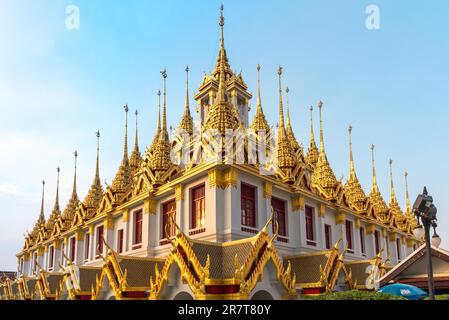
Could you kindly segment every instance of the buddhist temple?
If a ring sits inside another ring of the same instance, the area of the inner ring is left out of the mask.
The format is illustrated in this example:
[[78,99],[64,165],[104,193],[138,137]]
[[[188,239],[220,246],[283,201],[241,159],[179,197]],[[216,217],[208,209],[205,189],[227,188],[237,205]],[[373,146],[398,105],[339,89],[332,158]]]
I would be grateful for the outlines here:
[[[222,6],[219,21],[220,42],[214,70],[204,75],[195,94],[191,92],[187,66],[184,92],[168,92],[166,83],[171,80],[168,70],[152,72],[160,81],[157,129],[149,146],[139,150],[138,112],[129,121],[129,105],[124,106],[123,117],[114,124],[123,128],[122,152],[113,160],[118,169],[110,185],[101,183],[101,154],[100,131],[96,135],[97,148],[92,153],[92,185],[88,191],[77,188],[77,151],[74,156],[72,196],[65,206],[59,202],[59,168],[56,177],[58,184],[57,190],[42,190],[41,207],[32,231],[26,235],[23,246],[17,253],[18,268],[17,279],[7,277],[0,285],[0,299],[43,300],[70,300],[246,299],[301,299],[308,295],[352,289],[374,290],[376,282],[421,245],[412,232],[418,223],[411,211],[407,190],[406,211],[402,210],[395,193],[393,162],[389,162],[391,190],[380,190],[377,181],[374,146],[365,148],[372,158],[372,189],[364,190],[357,176],[356,158],[353,152],[352,136],[357,131],[349,127],[346,153],[349,173],[347,181],[337,180],[325,147],[332,139],[326,132],[326,103],[321,101],[310,105],[310,119],[298,124],[310,130],[310,137],[299,137],[291,128],[298,120],[290,116],[289,95],[296,94],[284,86],[282,65],[271,74],[277,82],[276,88],[267,88],[260,74],[261,65],[250,67],[258,77],[258,83],[247,84],[242,73],[236,73],[231,66],[231,56],[225,47],[225,19]],[[178,127],[170,132],[166,113],[172,114],[181,109]],[[44,212],[45,193],[55,192],[55,203],[52,212]],[[277,106],[264,104],[263,91],[277,92]],[[172,106],[167,98],[177,94],[185,95],[185,106]],[[269,109],[278,110],[277,119],[271,125],[264,112]],[[250,113],[251,88],[257,92],[257,108]],[[132,149],[128,150],[129,125],[135,140]],[[319,135],[315,138],[315,131],[313,119],[319,119]],[[304,147],[297,139],[309,141]]]

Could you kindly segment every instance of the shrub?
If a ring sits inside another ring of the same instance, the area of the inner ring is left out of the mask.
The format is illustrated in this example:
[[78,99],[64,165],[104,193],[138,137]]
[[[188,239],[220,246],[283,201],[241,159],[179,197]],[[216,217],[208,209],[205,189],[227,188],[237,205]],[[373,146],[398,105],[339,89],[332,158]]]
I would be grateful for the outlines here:
[[308,297],[307,299],[316,300],[407,300],[405,298],[389,294],[382,293],[378,292],[366,291],[353,290],[349,291],[337,292],[323,294],[316,296],[312,297]]

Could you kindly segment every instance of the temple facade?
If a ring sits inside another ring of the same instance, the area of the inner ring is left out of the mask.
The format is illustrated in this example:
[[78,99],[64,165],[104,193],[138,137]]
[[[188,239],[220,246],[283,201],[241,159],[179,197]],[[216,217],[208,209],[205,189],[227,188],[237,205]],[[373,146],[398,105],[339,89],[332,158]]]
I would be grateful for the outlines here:
[[395,194],[391,160],[390,165],[391,190],[389,204],[383,197],[377,184],[373,146],[371,146],[373,178],[371,191],[366,194],[357,177],[352,151],[351,126],[348,131],[349,176],[346,182],[337,179],[326,156],[323,123],[324,102],[318,102],[319,140],[316,144],[313,120],[314,108],[310,107],[310,142],[306,149],[298,142],[292,129],[289,111],[288,88],[284,89],[282,82],[282,67],[278,69],[279,113],[277,126],[270,126],[264,114],[261,92],[260,66],[258,66],[257,105],[254,115],[250,117],[249,102],[252,97],[242,75],[232,71],[225,47],[223,8],[219,24],[221,32],[217,62],[213,71],[202,79],[198,92],[193,97],[196,102],[196,124],[191,112],[187,69],[185,108],[177,129],[169,133],[166,116],[170,109],[166,97],[167,71],[162,71],[163,90],[159,94],[159,117],[152,144],[141,154],[138,145],[137,112],[133,147],[130,155],[128,148],[128,105],[124,109],[125,122],[122,160],[111,185],[102,185],[100,178],[100,132],[97,133],[96,161],[93,182],[85,197],[79,197],[76,181],[76,151],[72,195],[63,209],[59,202],[59,171],[54,207],[46,218],[44,210],[44,182],[42,193],[42,205],[38,219],[18,254],[18,279],[4,281],[0,286],[1,299],[297,299],[306,295],[354,288],[372,291],[376,281],[395,265],[406,258],[421,242],[411,233],[417,224],[407,195],[405,210],[401,209]]

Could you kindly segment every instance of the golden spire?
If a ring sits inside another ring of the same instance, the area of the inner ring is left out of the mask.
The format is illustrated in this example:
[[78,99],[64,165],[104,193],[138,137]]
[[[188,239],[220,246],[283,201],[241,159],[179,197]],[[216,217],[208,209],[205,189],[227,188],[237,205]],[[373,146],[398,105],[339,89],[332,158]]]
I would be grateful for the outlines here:
[[71,225],[71,221],[72,223],[77,208],[79,204],[79,201],[78,196],[76,191],[76,187],[77,165],[77,160],[78,154],[76,150],[75,149],[74,156],[74,177],[72,195],[61,216],[64,222],[64,229],[68,229]]
[[[226,77],[225,70],[225,66],[219,66],[219,86],[218,90],[217,97],[213,104],[208,112],[204,127],[206,129],[215,129],[220,131],[223,136],[225,133],[226,129],[234,130],[240,127],[240,119],[238,114],[236,108],[227,101]],[[225,54],[222,50],[221,55]]]
[[348,130],[349,134],[350,159],[350,172],[348,181],[346,182],[345,189],[347,197],[349,203],[353,205],[357,211],[363,211],[365,204],[366,196],[356,175],[353,157],[352,144],[352,126],[349,126]]
[[405,180],[406,196],[406,211],[407,213],[411,213],[412,212],[411,207],[409,194],[408,185],[408,173],[409,172],[405,171],[404,176],[405,176]]
[[379,190],[377,183],[377,179],[375,167],[374,153],[374,149],[375,147],[372,143],[371,147],[372,155],[372,162],[373,182],[372,189],[370,195],[369,194],[370,202],[372,203],[375,216],[382,222],[385,223],[387,219],[386,215],[388,210],[388,208]]
[[159,138],[161,130],[161,124],[160,113],[161,109],[160,102],[161,92],[159,89],[157,93],[158,97],[158,116],[157,127],[156,132],[153,138],[152,142],[150,146],[150,151],[153,152]]
[[393,160],[391,159],[389,160],[390,176],[390,186],[391,190],[390,205],[390,207],[392,203],[397,203],[397,199],[395,193],[394,185],[393,180],[392,166]]
[[307,153],[306,162],[313,167],[314,167],[316,163],[318,160],[318,150],[315,142],[313,126],[313,106],[310,106],[310,126],[311,130],[310,135],[310,143],[309,148]]
[[287,124],[286,128],[287,136],[293,149],[293,151],[300,149],[300,146],[298,142],[295,137],[294,133],[291,126],[290,116],[289,107],[289,89],[290,88],[286,87],[286,98],[287,118]]
[[93,182],[83,203],[87,210],[89,215],[93,213],[92,211],[98,207],[101,201],[102,197],[103,191],[99,174],[99,146],[100,132],[99,129],[96,133],[97,142],[96,153],[96,163],[95,174]]
[[61,212],[60,213],[59,196],[59,183],[60,173],[60,169],[61,168],[57,167],[57,184],[55,202],[54,207],[46,223],[45,228],[51,233],[54,227],[55,222],[59,216]]
[[224,8],[223,3],[220,8],[220,20],[219,24],[220,28],[220,47],[217,62],[215,69],[213,73],[216,78],[222,70],[228,75],[233,74],[229,65],[227,56],[224,43],[224,25],[225,21],[223,13]]
[[53,210],[53,212],[60,212],[59,197],[59,183],[60,173],[60,169],[61,168],[57,167],[57,187],[56,191],[55,202]]
[[129,188],[132,184],[130,169],[128,156],[127,141],[128,114],[129,109],[127,104],[124,106],[125,116],[125,130],[124,141],[123,156],[122,161],[114,179],[112,183],[112,192],[122,194],[129,190]]
[[338,183],[334,174],[327,159],[324,146],[324,135],[323,131],[322,110],[323,104],[320,100],[318,104],[319,109],[320,121],[320,151],[316,165],[314,171],[312,175],[312,183],[322,192],[328,197],[334,197],[334,191]]
[[185,111],[180,123],[179,128],[179,130],[186,132],[190,135],[194,134],[193,133],[193,119],[190,113],[189,102],[189,87],[188,76],[189,68],[187,65],[185,69],[186,73],[186,92],[185,107]]
[[380,192],[379,191],[377,183],[377,179],[375,167],[374,149],[375,148],[374,144],[371,145],[372,161],[372,170],[373,180],[372,189],[372,193],[376,192]]
[[142,157],[138,146],[138,112],[136,109],[135,114],[135,138],[133,150],[129,160],[130,169],[131,173],[131,177],[135,176],[139,168],[142,161]]
[[260,85],[260,66],[258,63],[257,67],[258,75],[258,86],[257,107],[256,112],[255,114],[252,122],[251,127],[257,135],[259,131],[265,131],[266,136],[268,136],[270,132],[270,128],[263,112],[261,100]]
[[278,153],[278,164],[280,168],[293,168],[295,165],[295,161],[293,155],[293,151],[289,140],[287,136],[284,121],[283,105],[282,96],[282,82],[281,78],[282,74],[282,68],[280,65],[278,69],[279,87],[279,119],[277,155]]
[[39,225],[41,225],[45,223],[44,206],[44,194],[45,182],[43,179],[42,184],[42,191],[41,202],[41,206],[40,213],[38,221]]
[[166,83],[167,73],[165,69],[161,72],[163,79],[163,104],[162,123],[162,127],[159,138],[154,148],[154,152],[153,156],[151,160],[151,168],[156,171],[163,172],[167,170],[170,166],[172,164],[170,156],[170,150],[171,148],[169,142],[167,129],[166,110]]

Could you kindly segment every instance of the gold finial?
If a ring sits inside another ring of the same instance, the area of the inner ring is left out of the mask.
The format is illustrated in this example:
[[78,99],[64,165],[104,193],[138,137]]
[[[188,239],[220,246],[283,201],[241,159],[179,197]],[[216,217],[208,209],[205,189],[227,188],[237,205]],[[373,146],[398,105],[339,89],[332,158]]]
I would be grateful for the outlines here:
[[41,207],[39,219],[39,223],[43,223],[45,222],[44,209],[44,196],[45,180],[42,180],[42,190],[41,203]]
[[166,133],[167,128],[166,115],[166,82],[167,74],[165,66],[164,68],[161,72],[161,74],[163,78],[163,106],[162,125],[162,129],[163,133]]
[[406,170],[404,174],[405,178],[406,195],[406,212],[411,212],[411,207],[409,195],[408,186],[408,173]]
[[60,211],[59,200],[59,184],[60,172],[60,168],[58,165],[57,170],[57,187],[56,192],[55,203],[53,211]]
[[185,69],[186,73],[186,97],[185,106],[186,112],[190,114],[189,105],[189,80],[188,76],[189,72],[189,68],[187,64]]
[[279,83],[279,130],[285,129],[284,122],[283,104],[282,97],[282,84],[281,80],[282,72],[282,68],[280,65],[278,69]]
[[138,151],[139,150],[138,143],[138,111],[136,108],[135,113],[135,134],[134,145],[134,149]]
[[260,109],[261,109],[261,102],[260,85],[260,68],[261,70],[260,64],[257,65],[258,77],[258,91],[257,104],[257,108]]
[[159,132],[161,128],[161,123],[160,125],[161,119],[160,115],[161,111],[160,100],[161,95],[161,91],[159,89],[157,93],[158,97],[158,117],[157,128],[157,132]]
[[372,160],[372,169],[373,179],[372,192],[378,192],[377,179],[375,167],[375,163],[374,152],[375,147],[373,143],[371,146]]
[[[97,140],[96,157],[96,163],[95,178],[95,182],[98,178],[98,182],[100,181],[99,172],[99,148],[100,132],[98,129],[96,133]],[[99,184],[101,184],[100,182]]]
[[352,140],[352,129],[353,129],[351,125],[349,125],[348,130],[349,134],[349,138],[350,154],[350,175],[355,175],[354,161],[353,158]]
[[320,100],[318,103],[319,110],[320,126],[320,153],[324,153],[325,152],[324,145],[324,138],[323,127],[322,122],[323,124],[322,117],[322,112],[323,102]]
[[287,119],[287,127],[290,127],[291,125],[290,119],[289,104],[289,89],[287,85],[285,92],[286,90],[286,103]]
[[77,162],[78,152],[75,150],[73,154],[74,154],[75,161],[74,162],[74,177],[73,186],[72,195],[76,195],[77,178]]
[[223,13],[224,9],[223,3],[222,5],[221,3],[220,12],[220,21],[219,23],[221,31],[220,43],[221,49],[224,49],[224,29],[223,31],[224,24],[225,22]]
[[390,176],[390,180],[391,194],[391,198],[390,203],[397,202],[395,194],[395,192],[393,180],[392,166],[393,160],[391,159],[389,160]]
[[311,146],[315,146],[314,130],[313,127],[313,106],[310,106],[310,126],[311,130],[310,135],[310,144]]
[[125,130],[124,147],[124,153],[123,157],[126,158],[124,157],[128,158],[127,138],[128,118],[128,113],[129,109],[127,103],[124,107],[125,115]]

